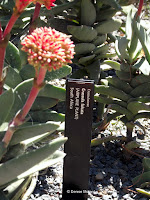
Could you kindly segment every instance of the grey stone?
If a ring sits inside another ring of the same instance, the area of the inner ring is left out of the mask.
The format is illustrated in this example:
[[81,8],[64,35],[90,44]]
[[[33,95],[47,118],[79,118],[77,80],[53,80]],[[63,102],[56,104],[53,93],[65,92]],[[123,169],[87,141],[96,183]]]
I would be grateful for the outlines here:
[[103,176],[102,172],[98,172],[100,173],[96,174],[95,178],[98,182],[99,181],[104,179],[104,174]]

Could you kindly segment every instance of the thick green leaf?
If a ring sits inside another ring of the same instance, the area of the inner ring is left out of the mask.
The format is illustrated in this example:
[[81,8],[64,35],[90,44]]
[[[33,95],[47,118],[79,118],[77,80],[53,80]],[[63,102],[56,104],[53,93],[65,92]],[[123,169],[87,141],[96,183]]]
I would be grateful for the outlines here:
[[66,90],[63,88],[52,85],[48,83],[47,83],[44,88],[40,91],[38,96],[43,97],[47,97],[59,99],[59,100],[64,101],[66,97]]
[[[72,69],[69,65],[65,65],[67,66],[62,66],[64,67],[60,68],[59,69],[54,71],[54,70],[50,72],[47,72],[45,79],[45,80],[50,81],[55,79],[59,79],[65,77],[71,73]],[[33,66],[29,65],[25,65],[20,71],[20,75],[22,78],[24,80],[28,79],[36,77],[35,76],[35,71]]]
[[85,65],[95,57],[95,54],[93,54],[88,56],[82,57],[78,60],[79,65],[80,64]]
[[34,121],[43,123],[49,121],[53,121],[60,122],[58,121],[62,122],[65,121],[65,115],[61,113],[57,113],[56,111],[46,110],[48,111],[39,111],[33,112],[32,111],[31,116],[33,120]]
[[66,142],[67,138],[62,137],[54,140],[48,144],[43,147],[40,148],[24,154],[20,156],[10,160],[0,165],[0,186],[2,186],[12,181],[16,181],[15,180],[24,178],[35,172],[43,169],[47,167],[51,164],[51,160],[50,156],[63,144]]
[[22,79],[16,69],[15,69],[11,67],[9,67],[8,70],[7,75],[5,80],[5,84],[11,88],[15,88],[18,84],[22,82]]
[[147,111],[150,111],[150,106],[145,104],[146,103],[142,103],[137,101],[133,101],[129,103],[128,104],[127,109],[129,110],[134,114],[136,114],[140,111],[145,111],[143,110]]
[[18,189],[18,188],[22,183],[25,179],[22,179],[18,180],[15,182],[9,185],[7,186],[9,187],[7,187],[3,190],[9,199],[12,198]]
[[145,158],[147,157],[143,158],[143,160],[142,163],[143,161],[144,172],[150,171],[150,158]]
[[106,66],[108,66],[112,68],[113,69],[121,71],[120,70],[120,64],[118,62],[110,60],[105,60],[101,65],[102,69],[103,68]]
[[129,13],[127,15],[126,24],[125,29],[126,27],[125,32],[127,40],[131,40],[132,36],[132,25],[133,15],[132,8]]
[[112,86],[99,85],[95,85],[94,91],[96,92],[94,93],[98,93],[110,96],[111,97],[112,97],[123,100],[123,101],[127,101],[132,97],[121,90],[118,89]]
[[111,104],[111,107],[109,107],[113,110],[114,110],[119,113],[126,115],[127,119],[130,120],[133,118],[133,114],[130,112],[131,111],[117,104]]
[[[147,82],[140,84],[135,88],[131,91],[130,95],[134,97],[145,96],[149,96],[150,94],[150,82]],[[149,76],[146,77],[149,78]]]
[[15,132],[12,138],[10,145],[15,145],[23,141],[39,135],[42,135],[44,133],[49,132],[49,134],[53,132],[59,127],[59,123],[53,122],[46,122],[48,123],[39,124],[25,127],[21,128],[16,131]]
[[132,67],[134,69],[141,71],[143,74],[148,76],[149,74],[150,76],[150,65],[146,59],[144,58],[146,57],[143,57],[137,61]]
[[144,173],[138,176],[137,176],[132,180],[133,184],[141,185],[141,184],[146,182],[150,182],[150,171],[146,172],[144,172]]
[[16,190],[10,194],[6,193],[9,199],[13,200],[17,200],[22,198],[22,200],[23,200],[23,197],[24,193],[28,191],[27,188],[31,186],[30,184],[31,184],[32,175],[31,175],[27,177],[23,180],[23,181],[18,187],[17,189],[16,187]]
[[57,104],[58,103],[58,99],[46,97],[37,97],[33,105],[32,106],[31,110],[34,111],[47,110],[45,109],[51,108]]
[[19,70],[21,69],[21,63],[20,54],[19,50],[13,43],[9,42],[6,49],[6,55],[5,57],[6,61],[10,66]]
[[29,80],[24,81],[19,84],[14,90],[14,92],[15,100],[11,110],[6,120],[7,120],[7,122],[11,120],[15,115],[23,106],[24,105],[26,100],[27,100],[29,94],[33,83],[33,79],[29,79]]
[[14,100],[14,94],[12,90],[11,89],[5,92],[1,95],[0,96],[0,125],[4,122],[8,115],[12,107]]
[[140,85],[147,82],[150,82],[150,76],[145,76],[144,74],[141,74],[137,75],[133,78],[132,79],[130,83],[130,85],[134,88],[135,88]]
[[19,73],[21,77],[23,80],[30,79],[35,77],[35,71],[34,67],[28,64],[26,65],[24,65],[20,71],[20,73]]
[[54,71],[54,70],[50,72],[47,72],[45,79],[45,80],[50,81],[55,79],[59,79],[65,77],[71,73],[72,69],[69,65],[65,65],[67,66],[64,66],[60,68],[59,69]]
[[117,39],[115,43],[116,52],[118,56],[121,60],[126,59],[128,60],[129,58],[128,51],[127,53],[127,48],[129,41],[126,37],[122,37],[122,38]]
[[142,45],[143,49],[144,50],[147,61],[150,63],[150,38],[143,26],[139,23],[134,20],[133,22],[134,28],[139,39]]
[[108,82],[112,85],[121,90],[128,94],[129,93],[131,92],[133,88],[130,86],[130,84],[124,81],[119,79],[118,77],[114,76],[110,77],[107,77]]
[[86,69],[87,67],[87,71],[89,74],[90,79],[94,80],[96,84],[97,84],[100,78],[100,62],[101,61],[97,60],[96,61],[92,63],[92,64],[87,66]]

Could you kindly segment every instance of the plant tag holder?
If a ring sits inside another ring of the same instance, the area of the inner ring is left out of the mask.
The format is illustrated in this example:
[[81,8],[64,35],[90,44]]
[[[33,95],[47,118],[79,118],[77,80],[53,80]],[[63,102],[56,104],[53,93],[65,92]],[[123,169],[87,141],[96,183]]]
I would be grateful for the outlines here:
[[64,158],[63,179],[63,187],[62,200],[86,200],[88,195],[89,168],[90,154],[91,135],[92,121],[92,116],[94,96],[94,80],[72,79],[68,79],[66,85],[66,109],[65,132],[65,137],[68,137],[68,141],[65,143],[64,150],[65,154],[66,152],[66,157]]

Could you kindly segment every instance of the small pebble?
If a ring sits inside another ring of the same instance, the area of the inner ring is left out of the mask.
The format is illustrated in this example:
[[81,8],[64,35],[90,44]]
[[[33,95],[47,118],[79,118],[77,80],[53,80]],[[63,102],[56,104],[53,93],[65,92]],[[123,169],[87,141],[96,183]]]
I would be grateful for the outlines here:
[[100,172],[98,174],[97,173],[95,177],[96,181],[104,180],[102,179],[104,179],[104,175]]

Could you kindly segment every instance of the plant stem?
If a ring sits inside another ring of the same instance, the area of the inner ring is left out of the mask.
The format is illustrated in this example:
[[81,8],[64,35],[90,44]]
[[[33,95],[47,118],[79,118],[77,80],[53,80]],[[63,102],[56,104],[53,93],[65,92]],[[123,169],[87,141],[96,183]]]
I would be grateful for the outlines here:
[[13,26],[20,15],[15,14],[13,13],[4,31],[4,36],[3,34],[4,39],[8,34],[10,34],[11,31]]
[[129,142],[133,140],[132,136],[133,128],[127,127],[127,142]]
[[36,26],[35,21],[36,23],[36,19],[39,17],[41,6],[41,4],[37,3],[36,4],[34,12],[30,26],[29,30],[29,34],[31,34],[35,28]]
[[136,19],[138,16],[139,18],[142,10],[142,9],[144,1],[145,0],[140,0],[138,9]]
[[37,78],[36,83],[35,82],[31,90],[28,98],[22,110],[22,121],[25,118],[33,104],[41,88],[41,84],[43,83],[46,73],[47,69],[45,68],[40,68],[39,74]]
[[1,47],[0,48],[0,96],[2,94],[3,90],[3,69],[5,54],[5,48]]
[[16,128],[17,127],[22,124],[25,120],[26,115],[27,115],[31,108],[38,94],[42,87],[47,70],[46,68],[40,68],[39,73],[37,79],[36,78],[32,87],[29,95],[23,108],[14,118],[9,124],[7,132],[6,132],[4,137],[2,141],[5,147],[6,148],[7,148],[9,144],[14,132],[15,132]]
[[[3,82],[2,78],[3,70],[4,59],[5,55],[5,51],[3,47],[0,47],[0,57],[1,55],[0,64],[0,96],[2,94],[3,88]],[[3,41],[3,33],[1,25],[1,22],[0,25],[0,41],[1,45]]]
[[17,19],[18,19],[19,15],[17,15],[13,13],[4,31],[4,33],[2,32],[1,25],[0,26],[0,95],[2,94],[3,90],[4,77],[3,76],[3,70],[5,55],[6,49],[9,39],[9,35],[12,28]]

